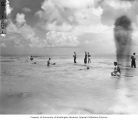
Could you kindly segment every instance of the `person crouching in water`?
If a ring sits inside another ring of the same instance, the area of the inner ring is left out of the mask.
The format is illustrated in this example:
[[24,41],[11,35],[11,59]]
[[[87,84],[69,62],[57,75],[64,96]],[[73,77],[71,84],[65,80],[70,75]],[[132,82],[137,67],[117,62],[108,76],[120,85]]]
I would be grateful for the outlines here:
[[112,72],[111,73],[112,76],[120,76],[121,74],[121,72],[117,62],[114,62],[114,71]]
[[56,65],[56,63],[53,63],[51,62],[51,58],[49,58],[47,62],[47,66],[49,67],[51,65]]
[[33,56],[30,56],[30,61],[33,61],[34,57],[33,59]]
[[51,63],[51,58],[49,58],[47,62],[47,66],[49,67]]

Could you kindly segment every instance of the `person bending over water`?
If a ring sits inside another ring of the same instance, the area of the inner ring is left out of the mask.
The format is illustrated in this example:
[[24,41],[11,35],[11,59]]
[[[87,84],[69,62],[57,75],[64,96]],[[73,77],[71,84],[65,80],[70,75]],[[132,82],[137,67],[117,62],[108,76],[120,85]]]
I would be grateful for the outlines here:
[[135,53],[133,53],[133,55],[131,57],[131,68],[136,68],[136,63],[135,59],[136,61]]
[[112,72],[111,73],[112,76],[120,76],[121,74],[121,72],[117,62],[114,62],[114,71]]
[[51,62],[51,58],[49,58],[47,62],[47,66],[49,67],[51,65],[56,65],[56,63],[53,63]]

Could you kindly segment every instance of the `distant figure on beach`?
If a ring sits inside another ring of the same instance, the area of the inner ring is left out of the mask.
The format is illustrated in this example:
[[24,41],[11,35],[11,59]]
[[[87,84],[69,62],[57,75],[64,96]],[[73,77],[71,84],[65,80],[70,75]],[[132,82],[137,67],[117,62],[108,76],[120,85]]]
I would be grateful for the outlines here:
[[133,55],[131,57],[131,68],[136,68],[136,60],[135,53],[133,53]]
[[88,66],[83,69],[78,69],[81,70],[89,70],[91,68]]
[[49,58],[47,62],[47,66],[49,67],[51,63],[51,58]]
[[89,70],[90,68],[88,65],[86,69]]
[[51,65],[56,65],[56,63],[53,63],[51,62],[51,58],[49,58],[47,62],[47,66],[49,67]]
[[34,57],[33,59],[33,56],[30,56],[30,60],[33,61]]
[[30,60],[32,64],[36,64],[38,63],[34,61],[34,57],[32,56],[30,56]]
[[87,64],[87,56],[88,58],[87,52],[85,52],[84,63],[85,64]]
[[88,63],[91,63],[91,56],[89,52],[88,53]]
[[74,60],[74,63],[76,63],[76,60],[77,56],[75,51],[73,56]]
[[114,62],[114,71],[112,72],[111,73],[112,76],[120,76],[121,74],[121,72],[117,62]]

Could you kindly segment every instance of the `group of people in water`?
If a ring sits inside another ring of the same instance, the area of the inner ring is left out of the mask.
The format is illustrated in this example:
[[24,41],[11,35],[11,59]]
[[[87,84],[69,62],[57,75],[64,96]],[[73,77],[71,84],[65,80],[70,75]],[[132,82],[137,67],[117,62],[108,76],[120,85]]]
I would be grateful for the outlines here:
[[[47,64],[48,68],[50,65],[55,65],[57,63],[51,63],[51,58],[48,58]],[[34,59],[34,57],[32,56],[30,56],[30,61],[34,64],[35,64],[37,63],[33,61]]]
[[[121,75],[121,71],[119,66],[117,62],[114,62],[114,71],[112,72],[111,73],[112,76],[120,76]],[[89,52],[85,52],[84,60],[84,64],[91,63],[91,56]],[[133,53],[131,57],[131,68],[136,68],[136,55],[135,57],[136,53]],[[51,60],[51,58],[48,58],[47,64],[48,68],[50,65],[56,65],[56,63],[52,63]],[[73,56],[74,60],[74,63],[77,63],[77,55],[75,51]],[[34,60],[33,56],[30,56],[30,61],[33,61]],[[36,62],[32,62],[35,64],[36,64]]]
[[[91,56],[89,52],[85,52],[84,60],[84,64],[91,63]],[[73,56],[74,60],[74,63],[77,63],[76,58],[77,60],[77,55],[75,51]]]
[[[114,62],[114,71],[112,72],[111,73],[112,76],[120,76],[121,75],[121,71],[119,66],[117,62]],[[131,57],[131,68],[136,68],[136,59],[135,55],[137,54],[133,53],[133,55]]]
[[[85,52],[84,60],[84,64],[91,63],[91,56],[89,52]],[[47,64],[48,68],[50,65],[55,65],[57,63],[51,63],[51,58],[48,58]],[[73,56],[74,60],[74,63],[77,63],[77,55],[75,51]],[[33,56],[30,56],[30,61],[33,61],[34,60]],[[33,62],[33,64],[36,64],[36,62]]]

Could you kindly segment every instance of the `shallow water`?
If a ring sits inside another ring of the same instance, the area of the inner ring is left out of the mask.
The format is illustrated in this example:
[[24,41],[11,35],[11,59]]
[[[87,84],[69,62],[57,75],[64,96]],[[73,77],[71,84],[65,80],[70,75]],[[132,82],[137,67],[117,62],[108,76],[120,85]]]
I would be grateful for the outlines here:
[[14,58],[5,57],[0,59],[1,70],[0,68],[1,86],[1,91],[0,98],[1,96],[0,113],[3,114],[96,114],[94,113],[103,114],[138,114],[138,84],[137,80],[138,78],[138,74],[137,69],[131,69],[129,77],[121,76],[121,78],[111,77],[110,74],[113,69],[113,64],[112,66],[113,59],[92,59],[92,63],[88,65],[91,67],[88,71],[85,65],[83,65],[83,60],[79,59],[77,64],[74,66],[72,59],[62,58],[55,58],[53,62],[57,62],[55,66],[47,67],[45,58],[36,58],[37,65],[27,61],[24,57],[20,58],[12,57]]

